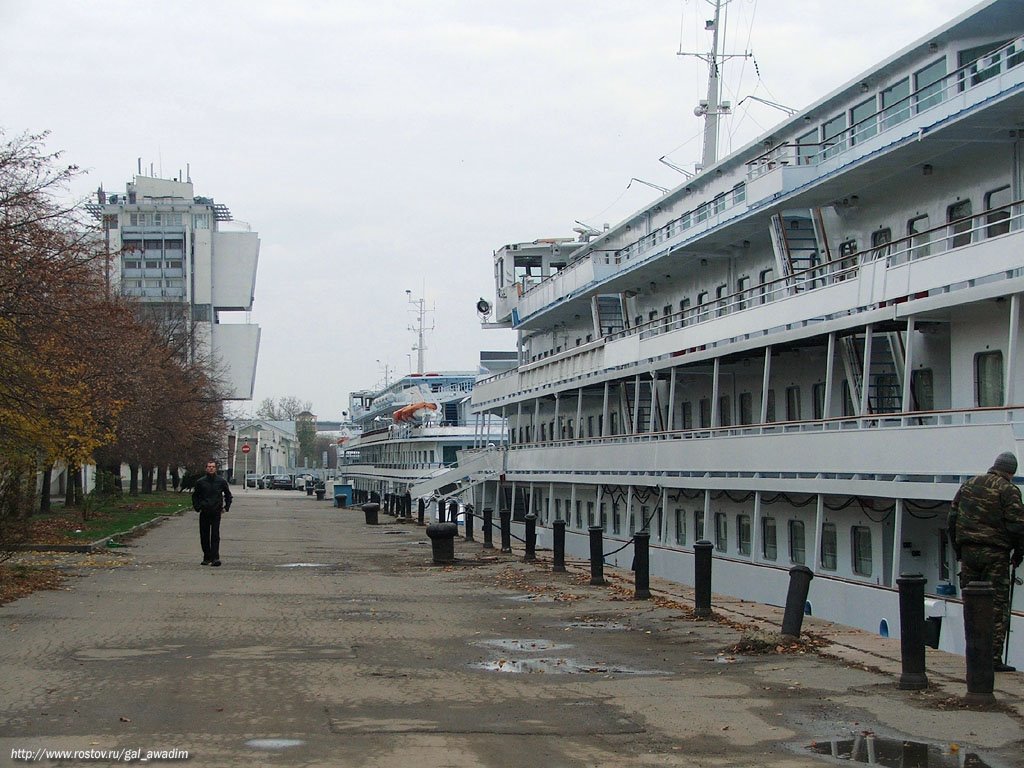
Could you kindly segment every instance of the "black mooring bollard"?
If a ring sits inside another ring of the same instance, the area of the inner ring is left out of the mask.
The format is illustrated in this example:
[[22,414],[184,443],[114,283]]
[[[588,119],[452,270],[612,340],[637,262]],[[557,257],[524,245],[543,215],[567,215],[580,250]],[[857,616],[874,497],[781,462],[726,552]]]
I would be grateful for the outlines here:
[[464,508],[465,527],[464,537],[466,541],[474,541],[474,508],[472,504],[466,504]]
[[635,584],[634,599],[649,599],[651,595],[649,588],[649,545],[650,533],[646,531],[641,531],[634,534],[634,559],[633,563],[635,574]]
[[525,516],[525,553],[523,559],[524,562],[534,562],[536,559],[536,522],[537,518],[535,514],[531,513]]
[[371,503],[362,504],[362,509],[364,512],[365,520],[365,524],[370,525],[378,525],[378,513],[381,506],[377,503]]
[[607,584],[603,576],[603,566],[604,562],[603,545],[603,537],[604,529],[600,526],[589,526],[589,536],[590,560],[591,575],[590,585],[598,586]]
[[458,531],[456,523],[443,522],[427,526],[426,530],[427,536],[431,539],[433,563],[438,564],[450,564],[455,561],[454,548],[454,539]]
[[501,547],[500,551],[503,553],[511,553],[511,511],[507,510],[499,510],[500,525]]
[[695,567],[695,617],[708,617],[711,613],[712,545],[709,541],[702,539],[694,543]]
[[458,520],[457,520],[459,512],[459,504],[458,500],[453,498],[449,502],[448,506],[449,516],[449,522],[457,524]]
[[994,670],[993,647],[994,612],[994,590],[990,582],[971,582],[961,590],[963,601],[964,626],[966,646],[966,672],[967,694],[964,698],[966,702],[982,704],[994,702]]
[[418,498],[418,515],[417,524],[421,526],[425,525],[425,515],[426,503],[423,498]]
[[897,580],[900,604],[900,627],[902,670],[898,683],[899,690],[922,690],[928,687],[925,652],[925,625],[924,588],[927,580],[922,574],[908,574],[900,576]]
[[814,573],[807,566],[799,565],[790,569],[790,579],[781,631],[782,636],[799,637],[805,612],[805,607],[809,590],[809,585]]
[[553,561],[552,572],[566,572],[565,561],[565,535],[566,521],[557,518],[553,523]]
[[484,549],[493,549],[493,535],[492,531],[493,525],[493,510],[489,507],[485,507],[483,511],[483,533],[484,537],[483,546]]

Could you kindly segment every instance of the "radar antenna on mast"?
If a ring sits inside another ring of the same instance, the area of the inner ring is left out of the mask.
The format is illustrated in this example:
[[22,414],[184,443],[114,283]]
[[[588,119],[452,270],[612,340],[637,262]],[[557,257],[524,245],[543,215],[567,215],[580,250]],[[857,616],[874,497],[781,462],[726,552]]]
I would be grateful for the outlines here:
[[425,307],[425,298],[421,297],[417,299],[413,299],[411,290],[406,290],[408,302],[415,307],[414,312],[416,317],[415,324],[409,326],[409,330],[417,333],[417,343],[413,348],[417,353],[417,368],[415,372],[420,374],[424,373],[424,353],[427,348],[425,342],[425,333],[434,330],[433,324],[428,328],[425,327],[425,316],[428,311],[433,313],[433,309],[427,310]]

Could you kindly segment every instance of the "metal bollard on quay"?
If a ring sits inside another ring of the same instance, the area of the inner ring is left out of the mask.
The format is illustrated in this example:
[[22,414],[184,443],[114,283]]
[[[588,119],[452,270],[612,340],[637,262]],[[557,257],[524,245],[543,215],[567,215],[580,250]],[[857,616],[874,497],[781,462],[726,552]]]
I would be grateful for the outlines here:
[[807,566],[799,565],[790,569],[790,579],[781,631],[782,635],[796,638],[800,635],[810,583],[813,578],[813,572]]
[[380,507],[378,503],[372,502],[361,505],[364,513],[366,525],[378,525],[378,515]]
[[695,567],[695,604],[694,613],[696,617],[706,617],[711,615],[711,602],[712,552],[713,546],[710,541],[703,539],[694,543]]
[[457,524],[448,522],[442,522],[427,526],[426,532],[431,541],[433,564],[451,564],[455,562],[454,541],[458,531]]
[[902,669],[898,684],[900,690],[922,690],[928,688],[928,679],[926,674],[924,586],[927,580],[922,574],[908,574],[898,577],[897,582],[899,592],[901,652]]
[[426,503],[423,498],[418,498],[418,514],[417,525],[421,526],[425,525],[425,515]]
[[464,539],[467,541],[474,541],[474,508],[472,504],[466,504],[464,508],[465,512],[464,513],[465,520],[464,529]]
[[595,586],[599,586],[607,584],[603,574],[604,555],[603,554],[603,537],[604,529],[600,526],[589,526],[589,536],[590,562],[591,575],[590,585]]
[[532,562],[536,561],[536,524],[537,516],[532,513],[525,515],[525,553],[523,559],[524,562]]
[[566,520],[556,519],[553,523],[553,561],[552,572],[566,572],[565,561],[565,538]]
[[493,549],[493,510],[489,507],[485,507],[483,511],[483,534],[484,538],[483,545],[483,549]]
[[650,533],[646,531],[641,531],[634,534],[634,555],[633,566],[635,574],[634,600],[649,599],[651,595],[649,587],[649,547]]
[[989,704],[994,702],[994,660],[992,654],[994,627],[994,590],[990,582],[971,582],[962,590],[964,626],[966,645],[966,673],[967,693],[963,700],[973,704]]
[[499,511],[500,524],[501,546],[500,551],[503,553],[511,553],[511,511],[506,510]]

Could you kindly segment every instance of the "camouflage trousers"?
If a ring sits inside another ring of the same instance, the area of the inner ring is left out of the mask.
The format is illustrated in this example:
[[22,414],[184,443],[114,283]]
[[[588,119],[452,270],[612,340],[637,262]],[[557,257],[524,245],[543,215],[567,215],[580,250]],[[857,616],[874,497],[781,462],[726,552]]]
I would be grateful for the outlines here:
[[1010,583],[1010,573],[1009,552],[995,548],[966,545],[962,547],[959,580],[961,589],[974,581],[990,581],[994,590],[993,605],[994,620],[993,633],[993,657],[995,661],[1002,661],[1010,611],[1009,599]]

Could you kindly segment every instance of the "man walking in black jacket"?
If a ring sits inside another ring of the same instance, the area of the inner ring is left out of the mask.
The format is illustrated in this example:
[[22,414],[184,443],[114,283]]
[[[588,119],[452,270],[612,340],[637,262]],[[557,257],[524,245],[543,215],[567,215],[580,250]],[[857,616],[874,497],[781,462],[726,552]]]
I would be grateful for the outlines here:
[[202,565],[221,566],[219,551],[221,515],[229,510],[232,502],[232,495],[226,479],[217,475],[217,462],[210,460],[206,465],[206,474],[196,481],[192,496],[192,506],[199,514],[201,544],[203,552]]

